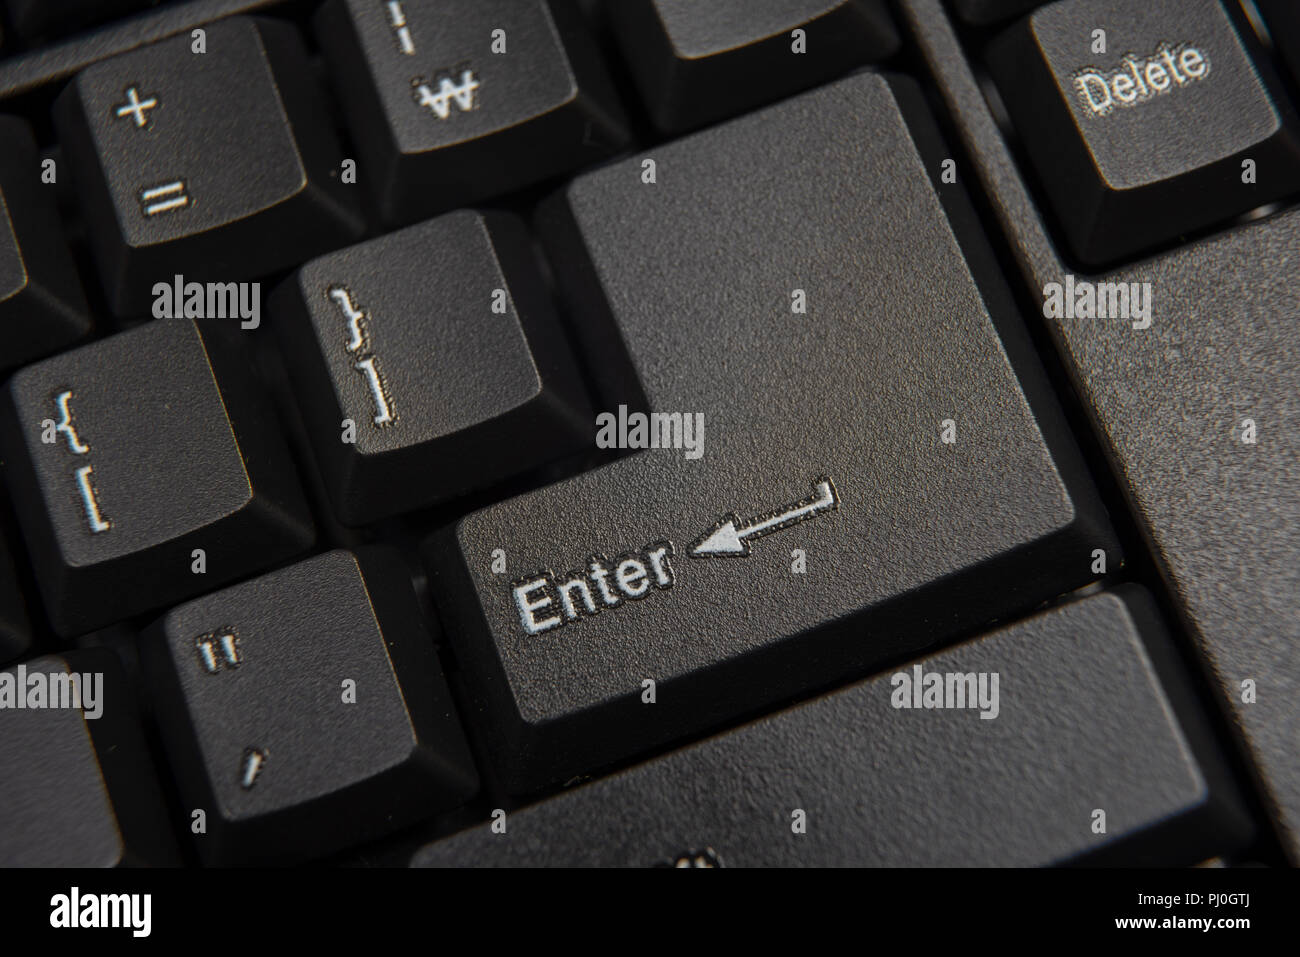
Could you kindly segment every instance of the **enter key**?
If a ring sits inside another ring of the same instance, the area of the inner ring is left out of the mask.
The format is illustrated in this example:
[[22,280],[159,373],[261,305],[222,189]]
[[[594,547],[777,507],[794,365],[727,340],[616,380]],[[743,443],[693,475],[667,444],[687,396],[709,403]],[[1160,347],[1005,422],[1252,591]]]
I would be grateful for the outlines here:
[[601,388],[592,444],[627,451],[611,465],[473,513],[427,543],[430,582],[466,680],[492,730],[491,751],[507,787],[520,792],[599,769],[842,682],[1020,612],[1113,570],[1121,561],[1113,533],[1050,397],[959,185],[942,182],[944,148],[911,81],[862,74],[578,178],[539,212],[539,226]]

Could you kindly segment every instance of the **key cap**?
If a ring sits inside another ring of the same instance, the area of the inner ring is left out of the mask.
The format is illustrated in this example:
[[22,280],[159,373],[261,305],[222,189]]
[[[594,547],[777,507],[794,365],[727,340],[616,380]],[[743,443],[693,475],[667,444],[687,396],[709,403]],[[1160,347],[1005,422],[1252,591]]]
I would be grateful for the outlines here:
[[962,19],[969,23],[978,24],[987,24],[1008,19],[1032,9],[1041,4],[1045,0],[951,0],[951,5]]
[[[1187,865],[1242,846],[1251,834],[1249,819],[1172,657],[1167,636],[1146,593],[1131,586],[1058,607],[955,648],[677,751],[510,815],[504,835],[482,826],[426,846],[413,857],[416,866],[1029,866],[1067,863]],[[1097,831],[1098,811],[1104,812],[1104,832]]]
[[[1300,144],[1295,113],[1276,92],[1276,82],[1248,27],[1215,0],[1153,0],[1140,4],[1115,3],[1110,0],[1065,0],[1040,8],[998,40],[988,55],[999,88],[1049,196],[1074,254],[1089,266],[1113,263],[1283,197],[1300,188]],[[1106,53],[1093,53],[1096,29],[1105,29]]]
[[568,3],[533,0],[330,0],[316,16],[317,30],[359,153],[359,177],[370,185],[385,221],[396,226],[527,185],[609,156],[626,141],[625,120],[580,16]]
[[176,854],[154,772],[125,677],[112,653],[102,649],[87,649],[30,661],[0,672],[0,867],[105,867],[142,864],[175,865]]
[[29,41],[42,38],[66,35],[95,24],[117,19],[158,4],[161,0],[6,0],[10,24],[18,35]]
[[[276,324],[337,513],[346,522],[361,523],[442,500],[534,467],[581,448],[591,434],[591,412],[535,264],[527,235],[514,218],[461,211],[334,253],[307,265],[275,295]],[[344,441],[350,421],[353,441]]]
[[206,53],[193,53],[195,40],[187,33],[95,64],[82,71],[55,103],[55,119],[85,205],[92,244],[111,307],[120,314],[143,311],[153,298],[153,285],[179,274],[192,281],[236,281],[274,271],[358,238],[362,229],[353,194],[341,181],[342,151],[324,117],[299,36],[284,23],[232,17],[205,26]]
[[1300,5],[1291,0],[1256,0],[1256,5],[1262,15],[1273,42],[1280,53],[1294,81],[1300,86]]
[[82,289],[64,239],[53,197],[54,186],[40,183],[42,169],[31,132],[23,120],[0,116],[0,344],[0,369],[20,365],[44,354],[65,347],[88,332],[91,325]]
[[[1286,853],[1300,861],[1300,766],[1295,759],[1300,719],[1295,703],[1300,677],[1300,579],[1300,483],[1295,482],[1296,435],[1300,433],[1300,288],[1290,267],[1300,246],[1300,208],[1289,209],[1098,277],[1116,289],[1146,283],[1149,309],[1143,322],[1103,321],[1066,311],[1046,320],[1088,417],[1097,425],[1118,481],[1186,626],[1219,686],[1222,702],[1249,751]],[[1037,298],[1069,284],[1072,269],[1060,261],[1016,174],[1011,156],[964,62],[950,54],[952,37],[926,30],[923,44],[951,103],[962,103],[964,135],[990,189],[1012,246],[1021,252],[1025,296]],[[915,10],[923,18],[938,6],[929,0]]]
[[625,0],[605,6],[644,102],[656,126],[666,132],[679,132],[722,119],[827,81],[863,63],[885,58],[897,50],[899,38],[884,4],[876,0],[720,0],[703,5],[690,0]]
[[[1149,329],[1134,331],[1129,323],[1067,318],[1048,319],[1065,342],[1081,396],[1096,417],[1140,525],[1194,635],[1259,771],[1289,852],[1300,860],[1300,765],[1295,760],[1300,733],[1300,657],[1300,538],[1300,483],[1296,482],[1297,437],[1300,431],[1300,292],[1291,263],[1300,247],[1300,210],[1294,209],[1104,278],[1119,284],[1149,282],[1153,303]],[[1152,442],[1152,423],[1164,423],[1159,442]]]
[[8,476],[51,623],[62,635],[84,631],[186,598],[290,557],[311,544],[314,534],[293,467],[270,413],[246,370],[247,362],[218,332],[190,320],[159,320],[27,367],[12,378],[7,391],[6,436]]
[[1062,592],[1092,577],[1098,549],[1118,563],[1117,546],[1012,315],[970,210],[954,186],[937,195],[928,177],[946,154],[913,84],[862,74],[653,151],[657,182],[644,183],[640,156],[583,176],[539,213],[540,227],[602,386],[597,441],[639,451],[604,468],[474,513],[428,545],[431,582],[465,673],[494,729],[493,751],[515,789],[578,774],[807,690],[849,679],[886,660]]
[[431,641],[423,628],[407,572],[394,555],[366,548],[356,554],[336,550],[175,608],[144,637],[144,664],[158,693],[165,741],[188,803],[209,809],[208,834],[198,840],[200,852],[211,861],[264,861],[322,853],[386,832],[415,818],[457,805],[472,795],[478,783]]
[[16,658],[25,652],[31,640],[30,626],[16,578],[14,565],[7,544],[0,537],[0,662]]

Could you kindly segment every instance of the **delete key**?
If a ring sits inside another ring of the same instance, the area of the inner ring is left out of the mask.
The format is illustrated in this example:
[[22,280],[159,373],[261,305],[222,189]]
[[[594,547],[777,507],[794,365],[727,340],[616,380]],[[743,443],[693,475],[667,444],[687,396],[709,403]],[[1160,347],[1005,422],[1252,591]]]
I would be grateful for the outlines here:
[[1026,17],[991,44],[988,59],[999,89],[1075,259],[1090,267],[1117,265],[1188,238],[1300,190],[1300,126],[1254,33],[1235,3],[1206,0],[1058,0]]

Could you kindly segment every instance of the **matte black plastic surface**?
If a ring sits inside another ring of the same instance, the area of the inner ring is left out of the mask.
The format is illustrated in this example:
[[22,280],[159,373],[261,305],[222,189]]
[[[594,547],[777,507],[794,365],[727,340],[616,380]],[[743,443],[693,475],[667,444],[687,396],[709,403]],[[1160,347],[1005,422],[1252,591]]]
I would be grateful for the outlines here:
[[61,634],[74,634],[206,591],[301,551],[313,542],[313,529],[292,464],[270,413],[242,358],[215,329],[190,320],[162,319],[24,368],[9,382],[5,415],[6,470],[51,622]]
[[[0,712],[0,802],[5,822],[0,829],[0,867],[108,867],[145,864],[164,865],[177,862],[174,844],[128,685],[114,656],[100,648],[35,659],[9,669],[5,674],[27,706],[19,709],[11,699]],[[80,675],[79,708],[52,706],[72,701],[71,692],[57,690],[73,674]]]
[[454,806],[474,793],[477,778],[427,632],[423,629],[405,570],[391,555],[373,549],[357,554],[335,550],[174,609],[142,638],[149,677],[159,696],[160,726],[188,802],[208,810],[208,833],[195,838],[201,855],[213,861],[265,861],[328,851],[390,830],[414,818]]
[[[1230,14],[1220,0],[1060,0],[1036,10],[990,47],[989,60],[1000,90],[1077,257],[1089,265],[1110,264],[1300,190],[1300,124],[1243,17]],[[1253,176],[1242,169],[1246,160],[1254,164]],[[1093,52],[1097,42],[1105,42],[1105,52]]]
[[381,215],[388,223],[401,224],[486,198],[604,158],[626,141],[624,117],[581,18],[568,0],[407,0],[399,5],[401,25],[388,5],[364,0],[329,0],[316,15],[317,30],[361,158],[359,177],[376,195]]
[[188,34],[193,29],[226,16],[283,6],[287,0],[184,0],[174,2],[63,41],[12,54],[0,60],[0,98],[7,99],[31,93],[47,85],[69,78],[92,63],[176,34]]
[[7,544],[0,538],[0,662],[7,661],[24,653],[30,643],[31,638],[29,621],[15,575],[13,560]]
[[[416,866],[689,866],[701,854],[718,866],[1024,866],[1066,863],[1190,864],[1240,845],[1250,832],[1238,800],[1209,747],[1194,708],[1183,708],[1179,675],[1162,667],[1168,643],[1144,593],[1128,588],[1066,605],[901,669],[795,707],[507,816],[504,834],[486,825],[430,845],[414,855]],[[998,675],[998,712],[975,706],[945,710],[899,708],[899,701],[912,702],[916,667],[924,674],[969,676],[989,689]],[[1096,830],[1097,812],[1104,811],[1104,833]]]
[[[512,216],[459,211],[308,262],[275,296],[275,324],[316,451],[341,520],[364,523],[477,489],[577,450],[590,438],[591,412],[533,258],[528,235]],[[344,441],[343,420],[352,420],[354,441]]]
[[28,40],[70,33],[94,24],[125,16],[157,4],[160,0],[4,0],[8,13],[8,21],[19,35]]
[[[1295,759],[1300,736],[1300,657],[1300,487],[1296,438],[1300,433],[1300,299],[1300,210],[1292,209],[1180,247],[1113,273],[1076,277],[1090,281],[1151,282],[1155,309],[1150,327],[1141,331],[1122,321],[1078,319],[1047,321],[1147,538],[1261,773],[1263,786],[1280,814],[1286,847],[1300,861],[1300,768]],[[1028,297],[1040,301],[1045,284],[1062,282],[1071,269],[1062,262],[937,0],[905,0],[906,16],[949,104],[1021,268]],[[1256,419],[1258,442],[1243,444],[1242,421]],[[1257,691],[1254,702],[1245,701],[1248,679]]]
[[1044,2],[1044,0],[948,0],[951,6],[964,21],[977,24],[987,24],[1010,18],[1030,10]]
[[1281,53],[1292,77],[1296,84],[1300,86],[1300,4],[1292,0],[1255,0],[1256,5],[1263,16],[1274,45]]
[[20,119],[0,116],[0,370],[13,367],[70,344],[90,330],[91,323],[82,289],[66,244],[54,200],[54,186],[41,182],[42,168],[29,127]]
[[360,236],[362,229],[356,193],[341,183],[342,151],[320,105],[300,36],[286,23],[233,17],[205,27],[206,52],[196,52],[190,35],[172,38],[92,65],[81,73],[55,103],[55,119],[83,202],[99,270],[111,307],[120,314],[141,313],[154,302],[154,283],[171,281],[176,273],[197,282],[243,280],[291,265]]
[[864,63],[884,59],[897,49],[900,40],[882,0],[714,0],[705,4],[691,0],[621,0],[605,5],[644,102],[656,125],[665,132],[679,132],[723,119],[830,80]]
[[[579,177],[542,215],[540,225],[572,297],[611,415],[618,404],[705,419],[701,456],[684,447],[648,449],[601,469],[480,511],[431,545],[432,588],[497,735],[496,754],[516,788],[562,779],[822,684],[1034,604],[1093,578],[1094,548],[1122,561],[1105,519],[1042,385],[959,190],[931,186],[943,153],[917,93],[907,82],[866,73],[655,150],[657,183],[644,183],[638,158]],[[594,598],[595,613],[529,634],[521,605],[551,599],[534,614],[539,626],[560,610],[559,581],[577,576],[593,596],[601,589],[592,555],[612,572],[628,556],[649,568],[659,551],[653,590],[638,578],[617,602]],[[766,528],[727,552],[727,521],[733,530]],[[1007,357],[1010,351],[1036,397],[1032,406]],[[641,703],[646,680],[657,683],[657,705]],[[791,311],[795,289],[806,292],[807,313]],[[957,430],[955,445],[942,441],[948,418]],[[492,570],[497,548],[505,553],[506,571]],[[697,550],[716,531],[714,550]],[[619,393],[638,384],[643,397]]]

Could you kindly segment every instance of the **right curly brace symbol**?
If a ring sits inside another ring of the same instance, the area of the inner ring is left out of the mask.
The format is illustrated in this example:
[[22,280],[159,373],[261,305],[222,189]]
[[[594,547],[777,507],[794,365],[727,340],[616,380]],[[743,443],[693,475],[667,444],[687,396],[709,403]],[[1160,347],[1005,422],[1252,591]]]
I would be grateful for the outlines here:
[[339,307],[347,323],[349,338],[346,348],[351,353],[360,357],[354,362],[353,368],[365,377],[375,405],[375,413],[372,418],[375,425],[381,427],[392,424],[395,420],[390,397],[377,364],[378,360],[370,350],[367,326],[369,319],[368,314],[354,303],[351,292],[344,286],[331,286],[327,291],[329,296]]

